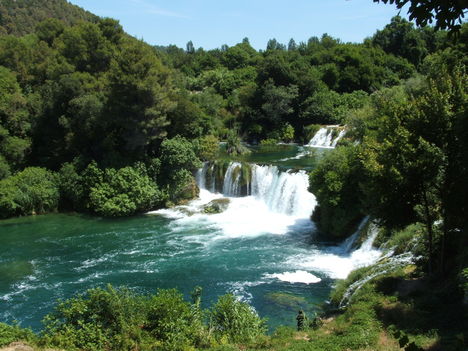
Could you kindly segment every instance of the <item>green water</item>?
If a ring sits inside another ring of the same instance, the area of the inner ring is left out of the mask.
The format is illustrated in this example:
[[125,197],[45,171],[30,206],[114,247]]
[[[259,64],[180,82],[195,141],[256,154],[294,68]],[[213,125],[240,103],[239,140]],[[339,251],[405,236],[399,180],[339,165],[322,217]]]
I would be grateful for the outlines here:
[[[217,240],[210,236],[206,242],[204,235],[210,232],[209,228],[200,228],[184,233],[171,230],[171,220],[158,216],[150,215],[121,220],[109,220],[73,215],[57,214],[8,220],[0,222],[2,248],[0,254],[0,321],[20,321],[22,325],[40,329],[40,322],[46,313],[50,312],[57,299],[70,297],[89,288],[108,284],[129,286],[143,293],[152,293],[158,288],[178,288],[187,295],[195,285],[203,286],[205,307],[213,302],[220,295],[231,292],[251,302],[262,316],[270,317],[270,325],[287,324],[293,325],[297,307],[313,310],[314,304],[323,302],[329,292],[331,280],[326,278],[320,283],[312,286],[275,281],[261,283],[263,273],[283,272],[289,268],[281,266],[290,255],[312,248],[308,237],[303,234],[275,235]],[[292,294],[300,297],[289,304],[281,299],[278,293]]]
[[[71,214],[57,214],[13,219],[0,221],[0,321],[10,323],[16,320],[23,326],[40,330],[43,317],[52,310],[58,299],[66,299],[94,287],[103,287],[110,283],[116,286],[127,286],[141,293],[153,293],[159,288],[179,288],[187,297],[195,286],[203,286],[203,306],[207,307],[213,304],[221,294],[231,293],[252,304],[262,317],[268,317],[271,329],[281,324],[294,326],[298,308],[312,314],[327,298],[335,277],[334,270],[350,264],[349,255],[339,247],[330,247],[314,241],[314,226],[307,215],[303,218],[271,212],[260,200],[252,197],[232,198],[230,207],[225,213],[211,216],[200,213],[191,216],[179,214],[176,210],[124,219],[114,220]],[[302,151],[295,147],[272,155],[273,151],[249,155],[250,161],[265,162],[293,157]],[[303,275],[321,278],[320,282],[309,284],[302,282]],[[284,276],[299,270],[301,277],[295,280]],[[290,174],[291,182],[299,180],[299,174]],[[209,198],[214,195],[205,190],[202,195]]]
[[277,166],[283,169],[287,169],[298,168],[308,170],[314,169],[319,159],[331,149],[315,148],[306,147],[293,144],[280,144],[273,146],[248,146],[252,153],[246,155],[234,157],[228,156],[222,150],[221,154],[221,158],[232,160],[232,159],[251,163],[264,164],[269,164]]

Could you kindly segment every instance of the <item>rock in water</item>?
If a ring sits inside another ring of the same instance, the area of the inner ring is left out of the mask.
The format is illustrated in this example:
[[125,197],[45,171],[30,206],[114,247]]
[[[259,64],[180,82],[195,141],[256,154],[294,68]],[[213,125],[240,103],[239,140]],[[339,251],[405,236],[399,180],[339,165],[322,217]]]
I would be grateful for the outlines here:
[[208,214],[215,214],[223,212],[228,208],[230,201],[228,198],[222,198],[218,199],[215,199],[210,202],[203,207],[203,212],[207,213]]

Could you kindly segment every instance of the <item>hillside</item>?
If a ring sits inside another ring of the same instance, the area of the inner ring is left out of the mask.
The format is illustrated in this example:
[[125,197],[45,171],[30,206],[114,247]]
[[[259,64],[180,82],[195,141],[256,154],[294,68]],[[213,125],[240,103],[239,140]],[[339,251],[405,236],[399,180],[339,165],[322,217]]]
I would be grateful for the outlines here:
[[87,11],[77,6],[71,4],[64,0],[2,0],[0,3],[0,34],[9,34],[19,36],[32,33],[38,23],[48,18],[56,18],[61,20],[68,25],[72,25],[82,20],[95,22],[98,17]]

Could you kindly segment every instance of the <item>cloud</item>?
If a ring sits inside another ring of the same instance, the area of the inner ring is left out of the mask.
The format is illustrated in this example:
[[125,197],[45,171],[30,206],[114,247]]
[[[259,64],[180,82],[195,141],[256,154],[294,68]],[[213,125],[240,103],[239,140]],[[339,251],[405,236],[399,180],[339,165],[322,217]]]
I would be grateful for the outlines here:
[[189,16],[179,13],[159,8],[159,7],[152,5],[152,4],[142,0],[131,0],[129,1],[140,6],[144,7],[144,11],[147,13],[153,14],[155,15],[167,17],[182,18],[188,19],[190,17]]

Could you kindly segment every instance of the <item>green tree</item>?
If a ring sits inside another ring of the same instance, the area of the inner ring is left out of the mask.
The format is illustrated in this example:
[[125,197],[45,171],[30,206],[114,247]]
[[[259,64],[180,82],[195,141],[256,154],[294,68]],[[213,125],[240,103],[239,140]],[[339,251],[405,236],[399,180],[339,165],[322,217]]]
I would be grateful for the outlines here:
[[382,48],[386,52],[398,56],[404,57],[415,66],[419,66],[423,59],[428,53],[427,44],[424,39],[422,31],[413,28],[413,24],[398,16],[392,18],[390,23],[382,30],[377,31],[374,35],[372,39],[373,44]]
[[172,87],[168,70],[164,67],[151,49],[142,43],[132,40],[124,40],[122,47],[109,73],[109,95],[105,123],[105,130],[109,131],[104,140],[108,152],[117,154],[118,157],[128,157],[133,160],[140,159],[145,155],[155,152],[155,143],[166,135],[166,128],[168,124],[167,113],[175,106],[170,97]]
[[30,137],[31,121],[28,110],[27,101],[23,94],[14,74],[4,67],[0,66],[0,155],[6,164],[4,169],[11,168],[15,169],[22,165],[31,145]]
[[359,153],[357,148],[351,146],[347,147],[339,147],[326,155],[317,167],[312,172],[310,176],[310,191],[315,194],[319,205],[315,209],[312,217],[317,223],[320,230],[330,236],[336,238],[343,238],[351,234],[356,227],[364,212],[361,204],[362,194],[360,187],[363,171],[359,161]]
[[429,1],[413,0],[372,0],[375,2],[381,2],[395,4],[399,10],[409,3],[408,13],[410,14],[410,20],[416,20],[417,26],[425,26],[431,23],[435,20],[435,27],[438,29],[447,29],[456,30],[459,26],[457,23],[461,24],[465,13],[468,7],[466,3],[455,0],[433,0]]

